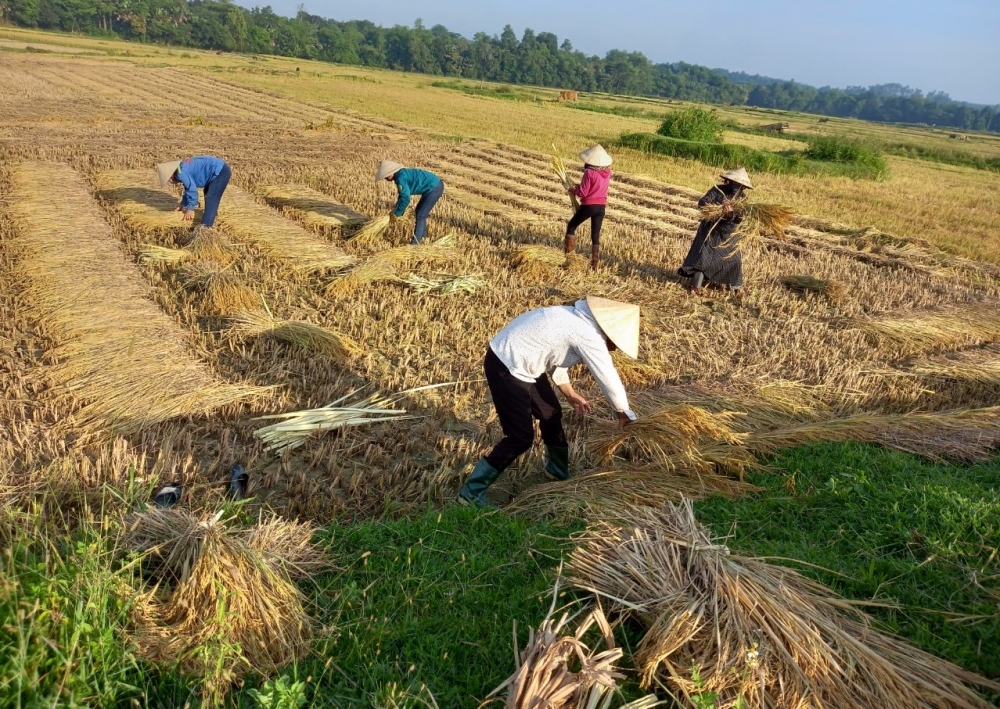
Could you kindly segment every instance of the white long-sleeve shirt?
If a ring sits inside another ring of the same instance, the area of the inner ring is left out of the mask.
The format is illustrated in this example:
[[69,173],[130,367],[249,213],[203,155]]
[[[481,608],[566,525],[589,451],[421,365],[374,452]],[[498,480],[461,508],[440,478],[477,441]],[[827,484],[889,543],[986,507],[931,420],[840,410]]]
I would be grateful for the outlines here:
[[513,320],[490,341],[490,348],[516,379],[531,383],[548,373],[557,386],[569,383],[568,368],[581,362],[586,364],[606,397],[616,411],[626,413],[632,421],[637,418],[631,410],[625,390],[607,347],[604,333],[596,322],[586,301],[581,299],[572,306],[556,306],[537,309],[523,314]]

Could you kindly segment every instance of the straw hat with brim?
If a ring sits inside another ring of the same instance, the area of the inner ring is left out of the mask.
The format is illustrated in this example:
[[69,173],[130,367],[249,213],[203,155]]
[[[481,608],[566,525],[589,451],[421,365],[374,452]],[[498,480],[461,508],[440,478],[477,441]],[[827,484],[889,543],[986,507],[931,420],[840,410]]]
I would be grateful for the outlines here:
[[598,144],[587,148],[578,154],[579,159],[585,163],[597,167],[606,167],[611,166],[613,161],[611,157],[603,147]]
[[159,181],[161,187],[165,187],[169,182],[171,178],[180,166],[182,161],[176,160],[157,164],[155,168]]
[[390,177],[400,170],[404,169],[403,165],[390,160],[383,160],[379,165],[375,178],[376,183]]
[[608,339],[616,345],[618,349],[633,359],[637,359],[638,355],[640,312],[640,306],[588,295],[586,301],[597,323]]
[[754,189],[748,174],[745,168],[741,167],[741,168],[723,173],[719,176],[750,189]]

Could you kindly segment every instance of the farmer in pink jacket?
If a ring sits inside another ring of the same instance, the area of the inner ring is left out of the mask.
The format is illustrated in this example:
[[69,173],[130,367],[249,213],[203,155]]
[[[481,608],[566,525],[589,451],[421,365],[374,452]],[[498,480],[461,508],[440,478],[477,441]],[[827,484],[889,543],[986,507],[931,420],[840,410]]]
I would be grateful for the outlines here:
[[580,206],[568,223],[564,242],[565,254],[570,254],[575,250],[576,242],[575,232],[577,227],[587,220],[591,220],[591,269],[596,270],[599,262],[600,246],[599,238],[606,208],[608,190],[611,177],[611,169],[612,159],[601,145],[593,145],[577,155],[585,164],[582,178],[579,185],[570,189],[570,193],[579,199]]

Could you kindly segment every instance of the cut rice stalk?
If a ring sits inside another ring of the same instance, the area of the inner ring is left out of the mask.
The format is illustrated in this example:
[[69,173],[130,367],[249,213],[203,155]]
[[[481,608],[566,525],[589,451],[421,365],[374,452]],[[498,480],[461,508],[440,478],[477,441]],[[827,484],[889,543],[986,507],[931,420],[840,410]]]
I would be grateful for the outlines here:
[[847,289],[845,284],[839,281],[831,279],[822,279],[807,275],[780,276],[779,281],[789,289],[802,292],[813,292],[824,296],[829,302],[836,303],[843,299]]
[[418,245],[408,245],[374,253],[372,258],[400,267],[422,263],[434,263],[456,259],[459,255],[454,245],[456,238],[453,232],[433,241],[425,240]]
[[848,321],[848,325],[860,328],[877,344],[887,347],[898,353],[901,358],[933,350],[952,349],[965,346],[989,343],[1000,339],[1000,309],[995,307],[985,308],[980,303],[871,318],[859,318]]
[[142,244],[140,248],[140,260],[146,264],[152,263],[159,264],[176,264],[193,257],[193,254],[189,251],[181,249],[176,249],[164,247],[153,244]]
[[562,185],[566,191],[570,200],[572,209],[575,211],[580,207],[579,199],[569,191],[574,187],[569,178],[565,162],[562,158],[558,156],[558,151],[553,143],[553,154],[551,162],[551,168],[559,178]]
[[587,267],[587,260],[576,254],[566,255],[562,250],[547,246],[535,244],[529,244],[519,247],[512,259],[512,265],[527,276],[534,278],[540,278],[549,276],[557,269],[564,269],[571,272],[585,271]]
[[[744,197],[730,202],[734,215],[742,217],[742,221],[733,236],[725,242],[724,246],[731,246],[739,250],[751,247],[759,247],[765,237],[773,236],[779,239],[785,239],[785,231],[796,214],[790,208],[780,205],[749,202]],[[715,223],[727,215],[723,204],[709,204],[701,208],[701,219]]]
[[388,228],[392,220],[391,216],[387,214],[383,214],[372,218],[366,222],[350,237],[353,242],[363,245],[377,245],[383,243],[382,237],[384,233]]
[[[326,287],[325,292],[326,297],[333,297],[349,295],[359,288],[366,284],[384,281],[393,281],[397,279],[396,269],[395,265],[376,256],[353,268],[329,283]],[[403,247],[408,249],[413,247]]]
[[233,332],[240,336],[268,336],[295,346],[307,351],[326,354],[340,360],[350,360],[364,353],[363,348],[351,338],[324,327],[307,322],[294,320],[286,320],[274,317],[269,310],[246,310],[233,317]]
[[599,523],[586,531],[571,554],[568,568],[571,584],[611,601],[613,608],[634,616],[648,629],[635,654],[644,686],[662,685],[683,695],[694,706],[696,695],[714,694],[715,706],[754,709],[821,706],[854,709],[891,706],[897,709],[986,709],[992,705],[977,694],[970,684],[998,693],[1000,685],[920,650],[897,637],[875,631],[870,618],[828,588],[789,569],[733,554],[696,520],[690,500],[658,508],[636,508],[614,523]]

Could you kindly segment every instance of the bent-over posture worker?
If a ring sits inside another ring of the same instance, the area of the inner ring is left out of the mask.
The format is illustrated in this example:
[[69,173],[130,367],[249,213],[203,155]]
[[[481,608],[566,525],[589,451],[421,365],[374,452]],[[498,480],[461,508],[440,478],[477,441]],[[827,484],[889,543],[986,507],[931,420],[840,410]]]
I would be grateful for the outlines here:
[[607,196],[611,175],[612,158],[601,145],[593,145],[577,155],[584,163],[584,169],[580,184],[568,190],[579,199],[580,205],[568,223],[564,243],[564,250],[567,255],[573,252],[576,246],[576,228],[589,219],[591,223],[591,269],[596,270],[599,264],[600,244],[600,234],[606,210]]
[[727,286],[732,290],[739,290],[743,285],[742,268],[742,256],[733,237],[733,233],[742,220],[742,216],[734,212],[731,202],[743,197],[745,189],[753,189],[745,167],[721,174],[722,184],[713,187],[698,202],[699,208],[712,204],[721,204],[724,208],[724,215],[718,220],[701,220],[698,230],[683,264],[678,270],[678,275],[690,279],[690,290],[696,294],[705,281]]
[[176,210],[183,212],[182,220],[193,221],[194,211],[199,202],[198,189],[204,190],[205,204],[201,227],[212,228],[216,219],[220,202],[231,177],[231,169],[225,161],[215,156],[196,156],[179,161],[172,161],[156,165],[156,170],[162,187],[168,184],[181,184],[184,188],[184,194]]
[[485,495],[487,489],[517,458],[532,446],[534,439],[533,417],[539,420],[542,439],[547,449],[546,473],[558,480],[569,479],[569,448],[563,427],[561,406],[549,381],[549,376],[576,412],[582,414],[592,411],[589,402],[574,391],[567,369],[581,361],[587,365],[605,396],[617,412],[621,427],[636,419],[629,406],[626,392],[609,353],[617,348],[633,359],[638,356],[640,306],[589,296],[571,306],[544,307],[522,314],[513,320],[491,340],[484,361],[484,371],[504,436],[488,455],[479,460],[459,494],[459,501],[492,508]]
[[388,160],[382,160],[376,174],[376,183],[386,180],[395,184],[398,191],[398,199],[392,216],[396,220],[404,215],[413,195],[419,195],[420,199],[415,209],[415,226],[412,244],[419,244],[426,235],[428,215],[443,194],[445,184],[437,175],[425,170],[405,167],[398,163]]

